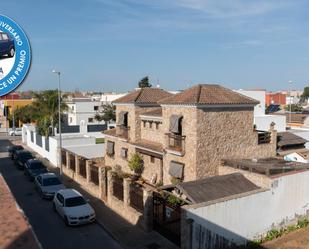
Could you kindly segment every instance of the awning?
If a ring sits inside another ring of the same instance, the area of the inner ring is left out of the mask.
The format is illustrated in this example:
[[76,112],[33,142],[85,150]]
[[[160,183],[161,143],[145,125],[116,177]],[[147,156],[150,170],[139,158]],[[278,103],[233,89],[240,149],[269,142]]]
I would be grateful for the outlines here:
[[181,120],[183,116],[181,115],[171,115],[170,120],[170,124],[169,131],[173,133],[180,133],[180,120]]
[[113,155],[114,153],[114,142],[108,141],[107,144],[106,153],[109,155]]
[[169,170],[169,174],[174,177],[177,178],[181,179],[183,176],[183,174],[184,164],[175,162],[171,160]]
[[118,124],[121,125],[125,125],[125,117],[128,113],[129,112],[121,111],[119,114],[119,120]]

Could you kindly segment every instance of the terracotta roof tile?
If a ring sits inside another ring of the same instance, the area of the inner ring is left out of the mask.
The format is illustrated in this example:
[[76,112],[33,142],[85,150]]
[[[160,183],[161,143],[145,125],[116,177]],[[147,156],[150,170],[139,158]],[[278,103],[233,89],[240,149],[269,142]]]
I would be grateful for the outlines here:
[[183,105],[181,104],[198,105],[205,105],[226,104],[250,104],[255,105],[260,102],[254,99],[253,99],[231,90],[223,87],[219,85],[211,84],[200,84],[192,87],[172,96],[159,101],[159,104],[176,104]]
[[168,92],[158,88],[141,88],[122,97],[117,99],[113,103],[117,104],[118,103],[126,103],[145,104],[157,104],[158,101],[165,98],[172,96],[172,94]]

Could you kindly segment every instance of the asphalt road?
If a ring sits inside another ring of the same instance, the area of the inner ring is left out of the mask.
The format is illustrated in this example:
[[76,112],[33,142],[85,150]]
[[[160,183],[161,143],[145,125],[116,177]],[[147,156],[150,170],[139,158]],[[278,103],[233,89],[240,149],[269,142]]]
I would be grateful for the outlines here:
[[96,223],[86,225],[78,227],[66,227],[59,215],[52,210],[52,205],[51,201],[40,199],[32,183],[24,176],[23,171],[18,170],[12,161],[7,156],[7,148],[11,143],[7,138],[0,135],[0,173],[2,174],[21,208],[24,212],[33,228],[33,229],[44,249],[84,249],[94,249],[98,248],[107,249],[121,249],[120,245],[112,238],[106,230]]

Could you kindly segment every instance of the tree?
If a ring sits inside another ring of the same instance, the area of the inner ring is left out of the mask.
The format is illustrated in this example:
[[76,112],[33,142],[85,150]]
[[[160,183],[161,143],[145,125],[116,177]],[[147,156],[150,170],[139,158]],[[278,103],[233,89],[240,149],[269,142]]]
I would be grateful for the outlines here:
[[108,104],[104,104],[100,107],[102,107],[102,111],[101,109],[98,113],[96,113],[94,117],[95,119],[96,120],[100,122],[103,121],[108,124],[110,121],[114,121],[116,120],[115,107],[115,106]]
[[[58,90],[47,90],[37,93],[33,93],[34,102],[32,103],[33,107],[37,110],[37,116],[35,120],[37,124],[37,129],[39,134],[42,135],[46,136],[50,135],[50,130],[51,132],[50,126],[54,131],[54,127],[58,127]],[[60,107],[61,113],[65,110],[67,109],[67,107],[66,103],[62,102]],[[61,98],[65,98],[64,94]]]
[[149,77],[147,76],[143,78],[139,81],[139,82],[138,84],[139,88],[151,87],[152,86],[149,82]]
[[290,108],[290,105],[286,105],[285,108],[286,111],[290,111],[291,109],[291,112],[302,112],[303,109],[301,105],[297,104],[292,104]]
[[309,87],[305,87],[302,95],[301,96],[300,102],[303,103],[308,102],[309,94]]

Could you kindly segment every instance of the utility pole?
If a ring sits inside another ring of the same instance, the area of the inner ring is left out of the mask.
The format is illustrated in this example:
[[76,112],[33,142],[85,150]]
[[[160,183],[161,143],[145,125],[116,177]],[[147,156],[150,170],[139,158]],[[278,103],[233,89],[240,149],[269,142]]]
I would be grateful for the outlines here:
[[58,75],[58,123],[59,141],[58,153],[59,157],[59,166],[58,164],[60,171],[60,175],[61,177],[63,173],[62,168],[62,140],[61,123],[61,73],[62,72],[53,70],[52,72]]

